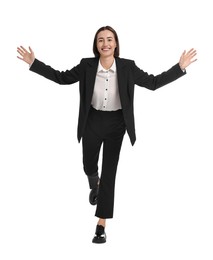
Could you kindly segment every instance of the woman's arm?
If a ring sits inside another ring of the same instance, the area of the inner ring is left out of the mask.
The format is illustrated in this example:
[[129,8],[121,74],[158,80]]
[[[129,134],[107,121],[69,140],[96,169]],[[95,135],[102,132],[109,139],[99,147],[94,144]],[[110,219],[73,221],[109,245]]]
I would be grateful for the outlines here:
[[79,65],[75,67],[74,66],[71,70],[61,71],[56,70],[35,58],[35,56],[33,50],[29,46],[29,51],[27,50],[22,46],[21,46],[17,48],[17,52],[21,55],[16,57],[22,60],[28,64],[30,65],[30,70],[46,78],[59,84],[72,84],[79,81],[79,73],[80,75],[79,69]]
[[140,86],[147,88],[151,90],[155,90],[165,85],[170,83],[175,80],[186,74],[185,68],[189,66],[189,65],[197,60],[193,58],[196,56],[196,50],[192,49],[188,51],[188,52],[184,51],[181,56],[179,62],[168,70],[158,75],[154,76],[153,74],[149,74],[140,69],[135,65],[134,70],[134,83]]

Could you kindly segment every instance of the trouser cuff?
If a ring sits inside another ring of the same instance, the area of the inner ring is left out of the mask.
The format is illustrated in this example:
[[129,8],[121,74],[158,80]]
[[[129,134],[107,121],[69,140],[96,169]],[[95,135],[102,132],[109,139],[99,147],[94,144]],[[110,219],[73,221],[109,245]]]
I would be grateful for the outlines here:
[[97,173],[93,176],[86,176],[88,177],[89,185],[90,189],[92,189],[96,187],[97,187],[97,186],[99,179],[98,173]]

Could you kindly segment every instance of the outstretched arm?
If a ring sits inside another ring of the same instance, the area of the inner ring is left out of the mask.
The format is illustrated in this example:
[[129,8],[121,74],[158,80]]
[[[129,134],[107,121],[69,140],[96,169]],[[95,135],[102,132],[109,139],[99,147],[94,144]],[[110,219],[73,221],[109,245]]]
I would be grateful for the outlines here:
[[32,51],[31,47],[29,47],[29,51],[27,50],[22,46],[21,46],[17,48],[17,52],[18,52],[20,56],[17,56],[18,59],[19,57],[19,59],[24,61],[30,65],[34,62],[35,58],[35,56],[33,50]]
[[193,58],[195,57],[197,53],[196,54],[196,50],[194,50],[193,48],[191,49],[187,52],[186,53],[185,49],[181,56],[179,61],[179,65],[182,70],[186,70],[184,69],[189,66],[189,65],[197,60],[198,59]]
[[179,62],[172,67],[168,70],[158,75],[154,76],[153,74],[149,74],[145,72],[140,69],[134,64],[134,83],[138,85],[146,88],[151,90],[155,90],[177,79],[186,74],[185,68],[189,66],[189,65],[197,60],[195,57],[197,55],[196,51],[192,47],[188,52],[184,51],[181,56]]
[[32,71],[42,76],[59,84],[72,84],[80,80],[79,76],[80,74],[79,69],[79,65],[78,65],[74,67],[70,70],[62,71],[56,70],[35,58],[35,56],[33,50],[29,46],[29,51],[22,46],[21,46],[17,48],[17,52],[21,55],[16,57],[21,60],[22,60],[28,64],[30,65],[30,71]]

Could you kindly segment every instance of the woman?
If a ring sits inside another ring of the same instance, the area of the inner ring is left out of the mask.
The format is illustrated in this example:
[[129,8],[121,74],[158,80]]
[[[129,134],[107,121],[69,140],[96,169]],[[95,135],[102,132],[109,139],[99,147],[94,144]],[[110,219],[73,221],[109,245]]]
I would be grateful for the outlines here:
[[[120,151],[125,132],[127,131],[133,146],[136,139],[135,131],[133,107],[134,85],[136,85],[147,88],[151,90],[155,90],[173,81],[186,74],[185,68],[195,61],[196,52],[193,48],[187,52],[183,52],[178,63],[168,70],[156,76],[147,73],[137,67],[134,61],[119,58],[119,40],[116,32],[111,26],[103,26],[95,34],[93,46],[94,58],[83,58],[78,65],[69,70],[60,72],[46,65],[42,62],[36,59],[33,51],[29,46],[29,51],[20,45],[17,50],[19,54],[18,58],[24,61],[30,65],[30,70],[39,74],[59,84],[71,84],[79,82],[80,94],[80,101],[78,125],[78,142],[82,139],[83,161],[84,171],[88,178],[90,190],[89,197],[89,202],[93,205],[97,204],[95,216],[99,218],[97,223],[95,235],[92,241],[95,243],[102,243],[106,242],[106,235],[105,231],[106,219],[113,217],[114,196],[115,180]],[[101,175],[98,171],[99,152],[103,144],[103,154]]]

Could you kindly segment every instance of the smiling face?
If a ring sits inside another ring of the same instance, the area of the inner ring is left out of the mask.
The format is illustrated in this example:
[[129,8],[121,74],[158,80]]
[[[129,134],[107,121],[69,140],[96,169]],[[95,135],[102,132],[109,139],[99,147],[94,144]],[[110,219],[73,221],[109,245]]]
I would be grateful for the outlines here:
[[100,55],[100,57],[105,58],[110,57],[114,57],[115,47],[116,49],[117,45],[113,32],[112,32],[109,30],[101,30],[97,35],[97,39],[96,43],[97,49]]

